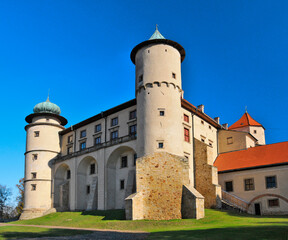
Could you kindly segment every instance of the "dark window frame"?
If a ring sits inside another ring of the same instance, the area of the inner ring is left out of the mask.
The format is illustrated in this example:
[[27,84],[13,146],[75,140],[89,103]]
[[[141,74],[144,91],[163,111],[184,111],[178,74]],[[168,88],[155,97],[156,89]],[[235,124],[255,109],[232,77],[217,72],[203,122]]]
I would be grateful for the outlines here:
[[255,190],[254,178],[246,178],[248,179],[244,179],[244,190],[247,191],[251,191]]
[[228,192],[233,192],[234,190],[233,185],[233,181],[225,181],[225,191]]
[[128,156],[122,156],[121,159],[121,167],[119,168],[127,168],[128,166]]
[[[275,175],[273,176],[265,176],[266,189],[270,189],[277,188],[277,176]],[[273,179],[274,177],[274,181],[268,181],[268,179]]]
[[101,132],[102,128],[101,123],[96,125],[95,126],[94,132],[96,132],[94,133]]
[[80,138],[83,138],[87,136],[86,132],[86,128],[85,130],[81,130],[80,133]]
[[129,112],[129,120],[136,119],[137,117],[137,111],[135,110],[133,110]]
[[111,119],[111,127],[119,125],[118,124],[118,117],[115,117]]
[[97,164],[93,163],[91,164],[90,165],[90,175],[92,175],[96,173],[96,165]]

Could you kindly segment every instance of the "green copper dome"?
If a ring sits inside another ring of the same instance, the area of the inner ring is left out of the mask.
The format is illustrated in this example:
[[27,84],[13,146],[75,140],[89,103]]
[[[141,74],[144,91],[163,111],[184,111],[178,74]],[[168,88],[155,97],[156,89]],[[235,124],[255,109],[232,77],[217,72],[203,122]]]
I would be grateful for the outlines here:
[[37,106],[36,104],[33,110],[34,113],[51,113],[55,114],[60,115],[61,112],[59,106],[55,105],[57,104],[51,103],[49,100],[49,96],[45,102],[38,103]]

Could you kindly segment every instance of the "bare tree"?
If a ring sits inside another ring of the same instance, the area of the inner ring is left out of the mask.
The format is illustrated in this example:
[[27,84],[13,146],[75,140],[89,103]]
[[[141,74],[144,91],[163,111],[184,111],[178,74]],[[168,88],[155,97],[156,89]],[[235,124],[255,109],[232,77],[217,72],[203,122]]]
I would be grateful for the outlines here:
[[3,219],[5,210],[6,210],[7,202],[11,196],[11,194],[12,194],[10,189],[5,186],[0,184],[0,220]]
[[18,216],[20,216],[23,210],[24,206],[24,178],[22,178],[19,180],[19,184],[16,184],[17,189],[18,187],[19,194],[16,199],[17,203],[18,201],[16,209]]

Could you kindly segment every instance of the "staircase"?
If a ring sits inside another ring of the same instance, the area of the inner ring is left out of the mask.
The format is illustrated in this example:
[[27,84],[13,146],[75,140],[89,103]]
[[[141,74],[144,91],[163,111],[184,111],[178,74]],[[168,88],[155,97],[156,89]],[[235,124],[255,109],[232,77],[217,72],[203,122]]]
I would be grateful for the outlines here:
[[222,191],[222,208],[238,210],[240,212],[247,212],[248,210],[248,202],[234,195],[223,190]]

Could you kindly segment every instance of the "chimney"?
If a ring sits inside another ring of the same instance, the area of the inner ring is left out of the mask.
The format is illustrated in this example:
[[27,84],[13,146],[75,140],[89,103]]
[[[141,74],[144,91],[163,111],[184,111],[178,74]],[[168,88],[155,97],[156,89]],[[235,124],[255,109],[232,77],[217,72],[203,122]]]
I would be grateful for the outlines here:
[[225,123],[221,125],[225,128],[224,129],[228,130],[228,123]]
[[204,113],[204,105],[202,104],[198,106],[197,105],[197,109],[202,112]]
[[220,123],[220,117],[215,117],[214,119],[219,125]]

